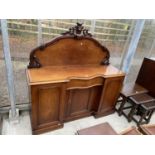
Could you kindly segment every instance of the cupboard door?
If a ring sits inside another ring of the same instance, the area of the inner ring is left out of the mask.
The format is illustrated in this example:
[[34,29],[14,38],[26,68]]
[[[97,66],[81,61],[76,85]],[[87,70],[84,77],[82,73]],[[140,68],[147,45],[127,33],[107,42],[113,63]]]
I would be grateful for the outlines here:
[[96,113],[96,117],[97,117],[109,114],[115,111],[115,105],[119,95],[122,85],[124,77],[111,77],[113,78],[109,78],[105,79],[104,87],[103,88],[101,98],[98,109]]
[[50,128],[50,129],[62,126],[63,117],[64,109],[64,102],[62,99],[64,94],[63,92],[63,88],[59,85],[42,85],[39,86],[34,86],[32,89],[32,124],[33,130],[42,130]]
[[83,117],[88,116],[90,116],[92,114],[93,110],[98,103],[95,102],[99,100],[96,99],[97,95],[99,98],[100,96],[95,93],[99,86],[95,87],[79,89],[74,89],[67,91],[67,101],[66,112],[65,121],[72,120]]
[[90,111],[91,107],[90,102],[91,89],[90,88],[88,89],[75,89],[67,91],[67,102],[66,115],[66,119],[64,120],[74,120],[74,119],[90,115]]

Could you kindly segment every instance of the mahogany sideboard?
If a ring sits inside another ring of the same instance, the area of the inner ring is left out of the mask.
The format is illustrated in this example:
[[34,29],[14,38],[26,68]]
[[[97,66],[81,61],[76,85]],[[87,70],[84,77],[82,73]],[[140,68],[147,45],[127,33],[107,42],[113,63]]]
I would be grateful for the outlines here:
[[78,22],[76,26],[71,28],[60,36],[47,43],[36,48],[31,52],[30,57],[30,61],[28,67],[26,71],[30,93],[31,107],[31,122],[32,126],[33,134],[38,134],[56,129],[62,127],[64,122],[73,120],[88,116],[94,115],[95,117],[99,117],[107,115],[113,113],[115,110],[115,104],[120,92],[125,74],[121,71],[109,64],[109,60],[110,56],[108,49],[100,44],[97,40],[95,40],[89,32],[80,24]]

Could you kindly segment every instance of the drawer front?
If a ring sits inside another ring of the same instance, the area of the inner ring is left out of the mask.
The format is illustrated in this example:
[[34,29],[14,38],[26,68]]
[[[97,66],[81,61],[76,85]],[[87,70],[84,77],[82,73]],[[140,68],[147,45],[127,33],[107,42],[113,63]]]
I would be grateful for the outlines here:
[[90,80],[86,79],[88,80],[84,79],[77,79],[71,80],[71,81],[67,83],[67,89],[77,89],[88,88],[96,86],[103,85],[104,81],[104,78],[100,77],[96,77],[98,78],[88,79]]

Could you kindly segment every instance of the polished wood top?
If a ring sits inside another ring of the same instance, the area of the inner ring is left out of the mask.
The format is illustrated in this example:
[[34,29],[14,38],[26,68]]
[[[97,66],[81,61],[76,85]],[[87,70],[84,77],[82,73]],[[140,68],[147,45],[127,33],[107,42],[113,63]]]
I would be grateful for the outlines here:
[[117,133],[108,122],[104,122],[106,123],[99,124],[94,126],[92,126],[88,128],[82,129],[77,131],[78,135],[119,135]]
[[38,84],[48,83],[65,82],[69,81],[72,79],[79,79],[88,80],[97,77],[105,77],[122,76],[126,75],[123,72],[114,67],[110,65],[106,66],[96,65],[98,66],[87,65],[83,66],[79,66],[75,65],[77,66],[57,66],[53,67],[53,66],[44,67],[37,69],[27,69],[27,75],[29,80],[29,84],[32,85],[37,83]]
[[139,104],[151,102],[155,101],[155,98],[147,94],[139,94],[135,95],[128,98],[136,104]]
[[124,85],[121,91],[121,95],[125,96],[126,97],[132,96],[136,94],[136,95],[139,94],[148,93],[148,90],[141,86],[135,83],[128,83]]

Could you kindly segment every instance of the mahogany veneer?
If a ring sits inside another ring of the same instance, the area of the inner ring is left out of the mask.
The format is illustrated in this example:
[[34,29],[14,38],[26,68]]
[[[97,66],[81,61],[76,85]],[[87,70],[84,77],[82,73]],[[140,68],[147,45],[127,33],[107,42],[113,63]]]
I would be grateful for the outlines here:
[[67,121],[74,120],[83,117],[93,115],[96,117],[98,117],[109,114],[114,112],[115,106],[122,84],[125,74],[116,68],[109,64],[109,59],[110,55],[108,49],[100,44],[99,42],[92,38],[90,33],[85,29],[84,29],[82,25],[78,23],[75,27],[72,28],[61,36],[56,38],[50,42],[35,49],[31,52],[30,57],[30,62],[26,71],[28,80],[28,84],[30,89],[30,93],[32,105],[31,115],[32,129],[34,134],[38,134],[58,128],[63,127],[63,123]]
[[148,94],[155,98],[155,59],[151,58],[144,58],[143,62],[137,77],[136,82],[138,84],[145,88],[149,91]]
[[118,134],[108,122],[107,122],[93,126],[83,129],[77,131],[77,134],[80,135],[118,135]]

